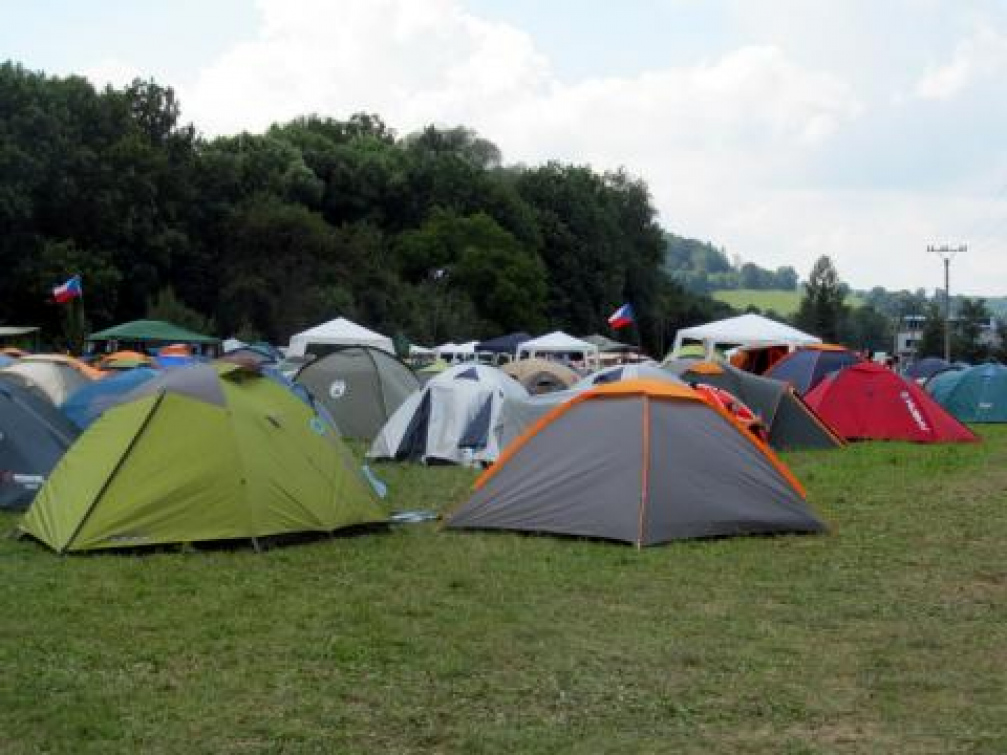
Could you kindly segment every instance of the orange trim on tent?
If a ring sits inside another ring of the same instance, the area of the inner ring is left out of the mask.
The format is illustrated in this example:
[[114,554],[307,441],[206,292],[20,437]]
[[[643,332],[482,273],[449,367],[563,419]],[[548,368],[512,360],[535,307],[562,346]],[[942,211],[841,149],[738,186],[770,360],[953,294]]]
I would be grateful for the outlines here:
[[850,349],[842,345],[827,343],[822,343],[818,344],[811,344],[803,345],[796,351],[805,350],[825,351],[836,352],[842,352],[853,351]]
[[713,362],[698,362],[690,366],[688,372],[704,375],[721,375],[725,373],[723,367]]
[[803,498],[807,497],[804,487],[768,445],[761,442],[738,422],[728,411],[686,385],[645,379],[635,379],[606,384],[581,393],[553,409],[533,424],[521,435],[509,444],[491,467],[484,471],[474,484],[474,489],[479,490],[536,435],[546,426],[578,404],[594,398],[641,396],[655,399],[696,401],[704,404],[719,414],[768,458],[770,462],[799,493]]

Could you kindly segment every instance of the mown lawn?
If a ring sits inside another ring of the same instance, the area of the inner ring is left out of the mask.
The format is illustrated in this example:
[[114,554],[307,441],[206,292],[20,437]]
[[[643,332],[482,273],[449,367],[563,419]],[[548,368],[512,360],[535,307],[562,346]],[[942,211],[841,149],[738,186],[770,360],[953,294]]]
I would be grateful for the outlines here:
[[[431,524],[401,526],[381,533],[280,548],[257,554],[248,549],[59,558],[29,541],[1,541],[0,752],[335,753],[1005,753],[1007,744],[1007,428],[993,428],[982,446],[934,447],[882,444],[788,457],[833,531],[828,536],[759,538],[682,543],[640,551],[621,545],[513,535],[438,532]],[[444,507],[465,496],[470,470],[381,467],[396,508]]]
[[[713,298],[722,301],[739,310],[743,310],[749,306],[754,306],[763,311],[772,310],[781,315],[789,315],[795,313],[798,309],[802,295],[802,291],[739,289],[732,290],[719,290],[712,293]],[[846,298],[846,305],[853,307],[861,306],[863,302],[858,296],[851,295]]]

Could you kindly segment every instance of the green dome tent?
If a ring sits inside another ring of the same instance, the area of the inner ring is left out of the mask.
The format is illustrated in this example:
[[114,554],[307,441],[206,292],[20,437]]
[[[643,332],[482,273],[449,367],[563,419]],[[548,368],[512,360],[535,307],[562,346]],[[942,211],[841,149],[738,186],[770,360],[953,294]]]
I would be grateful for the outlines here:
[[200,365],[176,370],[141,386],[135,399],[110,409],[83,434],[55,468],[21,523],[21,530],[60,552],[208,541],[257,538],[304,532],[324,532],[386,520],[338,437],[307,406],[274,381],[234,364]]

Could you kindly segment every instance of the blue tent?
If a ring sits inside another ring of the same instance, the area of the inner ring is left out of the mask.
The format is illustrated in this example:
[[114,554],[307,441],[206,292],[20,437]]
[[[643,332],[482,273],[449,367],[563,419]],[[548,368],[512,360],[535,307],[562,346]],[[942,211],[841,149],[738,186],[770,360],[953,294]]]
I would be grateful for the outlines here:
[[926,357],[911,364],[905,371],[905,376],[914,380],[921,380],[925,381],[932,378],[936,375],[951,369],[957,369],[952,365],[943,359],[936,357]]
[[989,423],[1007,423],[1007,367],[998,363],[988,363],[962,370],[945,372],[937,376],[927,385],[927,389],[938,403],[962,422]]
[[73,424],[82,429],[86,428],[97,419],[108,409],[122,402],[125,396],[133,390],[157,375],[158,371],[143,366],[114,374],[99,380],[88,382],[69,396],[59,408]]
[[530,334],[523,332],[516,332],[490,339],[476,344],[475,349],[478,352],[505,353],[515,355],[519,345],[524,342],[533,339]]

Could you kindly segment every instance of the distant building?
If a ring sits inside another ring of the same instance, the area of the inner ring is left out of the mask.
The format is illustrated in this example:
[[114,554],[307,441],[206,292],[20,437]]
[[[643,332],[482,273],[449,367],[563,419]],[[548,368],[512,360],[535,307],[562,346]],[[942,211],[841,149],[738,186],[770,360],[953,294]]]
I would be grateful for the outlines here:
[[918,346],[922,338],[926,317],[922,315],[906,315],[901,318],[896,336],[894,353],[900,363],[911,361],[915,358]]
[[[895,353],[900,363],[912,362],[916,357],[917,350],[924,331],[926,319],[925,315],[906,315],[901,318],[895,341]],[[997,321],[995,317],[991,317],[986,321],[980,323],[978,340],[981,345],[994,349],[999,348],[1003,340],[997,326]],[[957,318],[951,318],[951,325],[953,330],[959,321]]]

